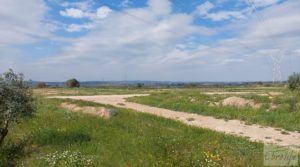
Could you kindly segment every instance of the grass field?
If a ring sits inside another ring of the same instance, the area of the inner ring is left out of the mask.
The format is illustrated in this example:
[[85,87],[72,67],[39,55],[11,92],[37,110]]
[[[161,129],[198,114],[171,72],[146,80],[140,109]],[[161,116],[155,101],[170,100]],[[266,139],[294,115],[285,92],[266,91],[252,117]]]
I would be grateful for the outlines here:
[[[33,119],[21,121],[22,123],[14,126],[6,141],[4,149],[1,151],[2,163],[13,160],[19,165],[23,164],[26,166],[51,166],[51,163],[57,162],[62,164],[56,166],[65,166],[64,163],[69,163],[73,161],[79,164],[90,162],[91,166],[221,166],[243,166],[247,164],[251,166],[261,166],[262,162],[262,144],[250,142],[243,138],[234,137],[207,130],[189,127],[177,122],[145,114],[138,113],[128,110],[114,108],[119,112],[116,116],[108,120],[80,113],[74,113],[61,109],[58,107],[62,100],[52,100],[40,99],[38,111]],[[88,102],[72,101],[70,102],[85,106],[100,106],[97,104]]]
[[[3,147],[0,151],[0,166],[7,166],[11,165],[35,167],[44,166],[74,167],[81,166],[114,166],[118,167],[131,166],[183,166],[208,167],[229,166],[251,166],[255,167],[263,166],[263,144],[249,141],[245,138],[227,135],[209,130],[191,127],[176,121],[166,119],[125,109],[115,108],[111,106],[104,106],[117,111],[116,115],[107,120],[87,114],[72,112],[59,107],[62,102],[73,103],[82,106],[103,106],[97,103],[72,100],[47,99],[42,96],[38,95],[37,111],[33,118],[24,120],[17,124],[13,125]],[[282,111],[273,111],[269,114],[276,115],[269,117],[263,114],[259,114],[260,110],[242,109],[237,110],[231,107],[220,109],[207,106],[204,101],[212,99],[216,101],[223,98],[222,96],[210,96],[204,95],[197,89],[181,89],[177,90],[171,89],[158,90],[144,89],[128,89],[104,90],[96,88],[78,89],[48,89],[41,93],[41,90],[34,90],[38,94],[56,94],[73,95],[78,93],[86,95],[103,94],[146,93],[153,93],[148,97],[142,97],[131,99],[137,102],[173,109],[230,119],[236,118],[268,125],[281,126],[288,128],[294,128],[299,130],[299,122],[295,121],[293,126],[289,123],[284,123],[283,119],[293,120],[293,116],[299,119],[299,111],[295,112],[279,113]],[[188,101],[190,97],[198,99],[196,104]],[[283,121],[271,124],[270,119]],[[252,99],[266,101],[253,96]],[[252,119],[248,118],[251,114]]]
[[34,93],[42,95],[48,95],[46,96],[55,95],[103,95],[122,94],[132,94],[147,93],[151,93],[159,91],[162,89],[139,88],[131,87],[102,87],[104,88],[98,87],[100,88],[54,88],[38,89],[34,89]]
[[[128,100],[135,102],[158,107],[181,111],[213,116],[217,118],[228,119],[237,119],[242,120],[250,124],[256,123],[261,125],[279,127],[293,131],[300,131],[300,97],[295,95],[283,88],[257,88],[255,89],[230,88],[221,90],[221,92],[249,92],[249,94],[233,95],[228,94],[220,95],[206,95],[204,89],[182,89],[165,91],[163,92],[153,93],[149,96],[139,97],[134,97]],[[236,96],[253,100],[257,103],[261,104],[260,108],[246,107],[222,106],[211,106],[210,103],[219,102],[230,96]],[[271,96],[263,95],[276,90],[278,92],[282,93],[282,95]],[[273,108],[270,106],[277,106]]]

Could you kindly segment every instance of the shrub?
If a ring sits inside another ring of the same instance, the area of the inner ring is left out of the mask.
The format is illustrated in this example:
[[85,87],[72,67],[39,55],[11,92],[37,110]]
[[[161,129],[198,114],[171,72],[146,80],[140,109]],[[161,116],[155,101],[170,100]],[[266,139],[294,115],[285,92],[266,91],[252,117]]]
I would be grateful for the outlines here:
[[33,115],[32,114],[35,110],[31,91],[24,80],[23,74],[16,74],[10,69],[9,71],[1,75],[0,76],[0,147],[8,133],[10,124],[14,122],[18,122],[21,117]]
[[289,107],[290,111],[296,111],[297,109],[297,101],[296,97],[291,97],[291,99],[289,99],[288,104],[289,102]]
[[288,81],[288,85],[290,90],[293,91],[298,91],[299,93],[300,89],[300,73],[293,73],[293,75],[289,76]]
[[50,86],[46,84],[48,83],[43,82],[39,82],[41,83],[38,83],[36,87],[39,88],[46,88]]
[[80,84],[78,80],[74,79],[69,79],[71,80],[67,80],[65,83],[65,86],[69,88],[80,87]]
[[137,83],[137,87],[140,88],[144,87],[144,83]]

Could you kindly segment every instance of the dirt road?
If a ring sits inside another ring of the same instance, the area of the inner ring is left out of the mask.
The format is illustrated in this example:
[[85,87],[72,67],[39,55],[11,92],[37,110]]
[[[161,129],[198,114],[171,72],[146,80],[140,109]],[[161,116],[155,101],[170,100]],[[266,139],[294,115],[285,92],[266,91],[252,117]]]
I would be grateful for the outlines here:
[[132,109],[139,112],[147,113],[163,117],[180,121],[184,123],[192,126],[210,129],[212,130],[226,133],[249,138],[249,140],[254,141],[258,141],[266,143],[275,143],[283,146],[294,145],[300,148],[300,133],[294,132],[289,132],[281,133],[285,130],[280,130],[277,128],[268,127],[264,127],[257,125],[247,125],[242,122],[238,120],[232,120],[226,121],[221,119],[217,119],[209,116],[204,116],[196,114],[176,111],[154,107],[149,106],[130,102],[126,102],[125,98],[136,96],[146,96],[142,94],[134,94],[132,95],[111,95],[89,96],[57,96],[54,98],[62,98],[75,99],[95,102],[103,104],[107,104],[122,108]]

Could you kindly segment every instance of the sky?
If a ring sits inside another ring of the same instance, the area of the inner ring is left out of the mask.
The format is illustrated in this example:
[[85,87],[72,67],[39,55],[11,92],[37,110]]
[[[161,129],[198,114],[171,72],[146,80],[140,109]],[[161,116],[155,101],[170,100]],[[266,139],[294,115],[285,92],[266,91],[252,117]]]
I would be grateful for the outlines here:
[[0,73],[12,68],[16,71],[24,73],[27,79],[38,81],[64,81],[71,78],[76,78],[81,81],[136,80],[179,81],[261,81],[286,80],[288,76],[294,72],[300,72],[300,0],[294,0],[71,0],[25,0],[0,0]]

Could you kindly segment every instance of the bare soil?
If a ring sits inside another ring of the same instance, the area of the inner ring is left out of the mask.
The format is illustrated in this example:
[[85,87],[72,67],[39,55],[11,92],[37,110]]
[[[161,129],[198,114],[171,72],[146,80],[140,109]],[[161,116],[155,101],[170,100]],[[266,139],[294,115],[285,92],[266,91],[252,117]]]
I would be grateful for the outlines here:
[[114,113],[115,112],[111,109],[109,109],[102,107],[92,107],[88,106],[82,107],[75,104],[63,103],[61,105],[62,109],[63,108],[71,111],[78,112],[86,113],[99,116],[104,118],[107,119],[111,117]]
[[250,100],[239,97],[229,97],[225,99],[224,99],[221,104],[225,106],[230,106],[241,107],[245,107],[249,106],[248,107],[258,108],[262,105],[258,104],[257,104],[252,100]]

